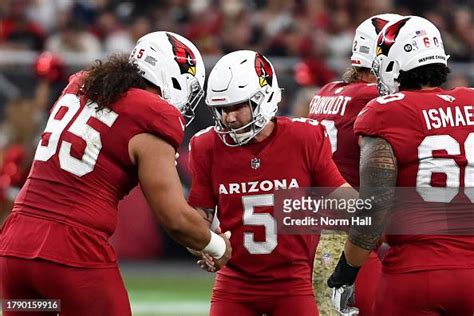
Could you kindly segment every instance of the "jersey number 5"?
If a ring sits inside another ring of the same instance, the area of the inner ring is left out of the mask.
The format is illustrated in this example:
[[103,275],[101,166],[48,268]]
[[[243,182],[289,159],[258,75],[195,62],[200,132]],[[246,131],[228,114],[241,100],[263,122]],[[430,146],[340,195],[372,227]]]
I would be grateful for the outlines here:
[[80,108],[80,100],[76,95],[70,94],[64,94],[57,102],[48,120],[47,124],[37,148],[34,159],[41,161],[47,161],[58,152],[60,167],[64,170],[69,172],[77,176],[83,176],[93,171],[99,155],[102,145],[100,134],[98,131],[88,124],[89,119],[93,117],[107,126],[111,127],[119,115],[111,110],[95,111],[96,104],[90,104],[85,106],[66,131],[82,139],[86,145],[82,159],[78,159],[70,155],[71,151],[72,143],[61,138],[65,129],[76,115]]
[[244,209],[243,218],[243,225],[250,226],[264,226],[265,232],[265,241],[255,241],[254,234],[253,232],[244,232],[244,247],[248,250],[250,254],[270,254],[276,247],[278,242],[277,239],[277,224],[275,219],[270,213],[255,213],[255,207],[273,207],[274,203],[274,194],[262,194],[264,195],[243,196],[242,199]]

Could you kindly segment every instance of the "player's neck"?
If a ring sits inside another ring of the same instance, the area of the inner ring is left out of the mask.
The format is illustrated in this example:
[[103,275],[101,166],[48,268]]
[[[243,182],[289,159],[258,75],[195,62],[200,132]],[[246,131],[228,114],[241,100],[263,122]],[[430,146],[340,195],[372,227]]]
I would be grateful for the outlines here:
[[440,88],[438,87],[426,86],[422,86],[420,90],[434,90]]
[[274,121],[270,120],[267,124],[254,138],[255,142],[261,142],[268,138],[272,133],[275,127],[275,125]]
[[161,92],[159,88],[157,87],[147,86],[143,89],[154,94],[156,94],[160,96],[161,96]]
[[360,74],[359,79],[359,80],[363,81],[367,83],[373,83],[377,82],[377,81],[374,75],[369,72],[364,72]]

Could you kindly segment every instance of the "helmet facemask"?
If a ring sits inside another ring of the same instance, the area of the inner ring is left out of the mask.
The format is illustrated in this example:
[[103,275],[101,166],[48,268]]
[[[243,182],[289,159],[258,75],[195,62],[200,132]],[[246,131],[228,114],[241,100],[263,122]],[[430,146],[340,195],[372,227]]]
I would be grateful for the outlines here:
[[222,111],[225,106],[210,106],[209,108],[215,122],[215,130],[218,135],[225,144],[230,147],[238,147],[246,144],[256,136],[266,126],[269,121],[262,113],[260,108],[264,99],[264,94],[259,90],[255,95],[250,98],[247,102],[252,114],[252,118],[250,122],[238,128],[231,128],[226,126],[222,121]]
[[195,110],[200,102],[204,95],[204,91],[196,78],[191,78],[189,85],[189,89],[190,93],[188,95],[188,100],[183,106],[179,106],[178,108],[182,114],[186,121],[186,127],[194,120],[195,116]]
[[[377,89],[380,96],[385,96],[399,91],[399,84],[397,80],[399,73],[399,69],[398,62],[392,61],[385,65],[387,60],[384,56],[378,56],[373,60],[372,64],[371,73],[375,76],[377,83]],[[385,71],[381,71],[385,67]]]

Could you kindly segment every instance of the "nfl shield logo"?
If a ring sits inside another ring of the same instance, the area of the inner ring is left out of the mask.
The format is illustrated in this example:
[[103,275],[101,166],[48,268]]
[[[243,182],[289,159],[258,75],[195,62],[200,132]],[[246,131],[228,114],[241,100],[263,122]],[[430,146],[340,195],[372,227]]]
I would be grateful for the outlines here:
[[256,158],[251,159],[251,168],[255,170],[259,168],[260,166],[260,159],[255,157]]
[[322,256],[322,261],[324,265],[330,265],[333,261],[333,259],[331,253],[324,253]]

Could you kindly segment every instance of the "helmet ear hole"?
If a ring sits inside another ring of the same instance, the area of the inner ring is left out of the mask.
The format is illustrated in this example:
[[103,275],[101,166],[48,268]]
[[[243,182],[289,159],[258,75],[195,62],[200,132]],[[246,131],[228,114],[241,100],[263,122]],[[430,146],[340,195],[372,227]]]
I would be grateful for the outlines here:
[[175,77],[172,77],[172,83],[174,88],[178,90],[181,90],[181,86],[178,81]]
[[267,102],[270,103],[274,95],[274,92],[272,92],[270,96],[271,97],[269,97]]
[[386,68],[386,72],[391,72],[393,70],[394,62],[395,61],[391,61],[387,66]]

